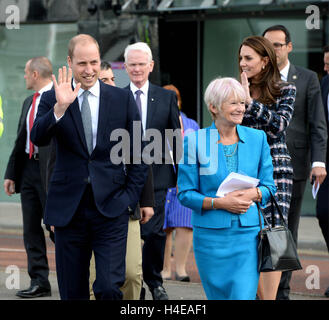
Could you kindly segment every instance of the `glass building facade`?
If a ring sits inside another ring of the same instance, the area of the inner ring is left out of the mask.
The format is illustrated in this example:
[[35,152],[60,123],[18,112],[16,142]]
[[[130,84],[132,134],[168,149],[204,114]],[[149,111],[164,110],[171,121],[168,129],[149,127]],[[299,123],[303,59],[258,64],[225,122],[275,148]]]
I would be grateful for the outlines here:
[[[242,39],[250,35],[260,35],[264,29],[275,24],[283,24],[291,31],[293,50],[289,57],[294,64],[309,68],[317,72],[320,80],[323,75],[323,46],[329,43],[328,15],[329,9],[329,1],[257,0],[116,0],[111,1],[99,0],[52,1],[32,0],[0,0],[0,94],[2,98],[5,130],[0,141],[0,174],[3,178],[6,165],[15,140],[19,116],[23,100],[33,93],[25,89],[24,68],[26,61],[34,56],[45,55],[52,61],[54,70],[66,63],[67,45],[70,38],[78,33],[88,33],[97,38],[100,44],[102,58],[112,62],[122,62],[124,48],[130,43],[136,41],[146,41],[151,46],[156,64],[151,80],[161,86],[170,83],[175,84],[181,92],[184,112],[199,122],[201,127],[208,126],[211,120],[203,101],[204,89],[213,78],[220,76],[238,77],[238,49]],[[315,203],[307,186],[302,210],[303,214],[314,214]],[[122,87],[129,83],[124,70],[119,68],[115,72],[118,86]],[[7,201],[19,202],[19,196],[7,197],[1,187],[0,201]],[[14,11],[12,6],[19,7],[19,28],[14,28]]]

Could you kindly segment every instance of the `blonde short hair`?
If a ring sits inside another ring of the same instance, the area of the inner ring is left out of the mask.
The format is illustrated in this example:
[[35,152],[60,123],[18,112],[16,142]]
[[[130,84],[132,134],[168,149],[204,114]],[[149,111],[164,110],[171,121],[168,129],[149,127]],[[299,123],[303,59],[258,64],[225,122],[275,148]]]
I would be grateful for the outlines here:
[[204,96],[204,100],[211,115],[214,120],[214,114],[210,110],[210,105],[215,106],[220,111],[223,103],[233,94],[237,98],[242,100],[246,100],[246,94],[241,84],[236,79],[228,77],[223,78],[217,78],[211,81],[206,90]]

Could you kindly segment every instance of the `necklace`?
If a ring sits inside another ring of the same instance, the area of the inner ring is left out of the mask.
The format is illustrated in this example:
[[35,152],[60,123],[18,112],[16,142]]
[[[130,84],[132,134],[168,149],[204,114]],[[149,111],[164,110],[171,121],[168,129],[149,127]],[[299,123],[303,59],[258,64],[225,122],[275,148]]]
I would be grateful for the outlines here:
[[235,146],[234,151],[230,154],[225,154],[225,151],[224,154],[226,157],[231,157],[236,153],[238,145],[238,143],[236,143]]

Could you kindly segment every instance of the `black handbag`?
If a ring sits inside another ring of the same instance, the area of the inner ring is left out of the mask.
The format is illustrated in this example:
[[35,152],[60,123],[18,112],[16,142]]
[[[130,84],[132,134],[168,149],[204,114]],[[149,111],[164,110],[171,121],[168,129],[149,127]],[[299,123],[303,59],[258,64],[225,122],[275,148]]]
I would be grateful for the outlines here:
[[[269,189],[271,197],[272,207],[274,209],[273,204],[279,213],[281,220],[281,225],[277,226],[271,226],[265,216],[258,202],[257,203],[260,227],[258,250],[258,272],[285,271],[290,271],[303,269],[299,259],[294,241],[285,221],[281,210],[270,190]],[[264,219],[264,228],[262,228],[261,217],[261,213]],[[274,221],[274,210],[272,210],[272,221]]]

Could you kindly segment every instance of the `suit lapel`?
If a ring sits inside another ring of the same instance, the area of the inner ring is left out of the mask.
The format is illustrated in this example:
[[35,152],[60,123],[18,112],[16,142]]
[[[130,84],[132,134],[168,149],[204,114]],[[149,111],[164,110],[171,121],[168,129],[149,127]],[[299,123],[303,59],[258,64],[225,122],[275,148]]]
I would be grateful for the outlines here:
[[246,143],[245,142],[246,138],[247,140],[247,136],[244,134],[243,127],[242,127],[238,125],[237,128],[238,135],[239,137],[238,148],[237,153],[238,151],[238,173],[246,175],[246,172],[248,172],[248,167],[249,161],[246,161],[245,156],[247,153],[248,155],[248,148]]
[[98,121],[97,136],[95,150],[97,146],[97,145],[101,144],[101,140],[105,131],[105,129],[108,123],[108,119],[110,112],[109,107],[111,104],[112,97],[111,96],[108,92],[108,90],[104,90],[104,85],[101,81],[100,84],[100,90],[99,111]]
[[326,79],[324,92],[322,93],[323,95],[324,109],[326,117],[327,125],[328,123],[328,103],[329,87],[329,75]]
[[25,118],[26,119],[29,109],[32,103],[33,97],[34,96],[30,96],[26,101],[26,102],[23,107],[23,118]]
[[295,82],[297,81],[298,77],[297,71],[294,65],[292,64],[291,63],[289,69],[288,73],[288,77],[287,81],[290,82],[296,83]]
[[156,110],[156,105],[158,98],[156,94],[156,91],[154,86],[150,83],[149,86],[148,96],[147,109],[146,130],[147,129],[151,126],[152,120],[155,114]]
[[199,135],[197,143],[202,151],[202,156],[206,156],[209,160],[208,165],[207,163],[208,169],[208,174],[216,175],[219,181],[223,181],[229,173],[226,165],[226,161],[222,161],[225,159],[223,145],[220,143],[216,143],[220,140],[220,136],[214,122],[212,122],[211,126],[206,129],[206,136]]
[[88,149],[86,143],[82,121],[81,114],[78,101],[78,96],[71,105],[70,104],[69,110],[73,119],[73,121],[76,127],[82,144],[88,153]]
[[[150,83],[149,84],[148,96],[147,105],[147,110],[146,125],[146,129],[150,128],[151,126],[152,120],[156,112],[156,105],[158,101],[158,97],[156,93],[156,87]],[[129,85],[124,89],[131,90],[130,85]]]
[[23,129],[25,135],[26,130],[26,121],[29,109],[32,103],[33,98],[33,94],[32,96],[28,97],[23,105],[22,112],[21,121],[19,131],[19,136],[21,133]]
[[[106,126],[107,121],[109,113],[108,110],[107,105],[110,103],[111,97],[104,88],[104,84],[100,80],[100,87],[99,110],[98,123],[97,132],[96,145],[94,149],[96,149],[97,145],[101,143],[102,134],[103,130]],[[81,114],[78,99],[77,97],[71,105],[69,109],[77,129],[82,144],[87,152],[88,152],[84,131]]]

